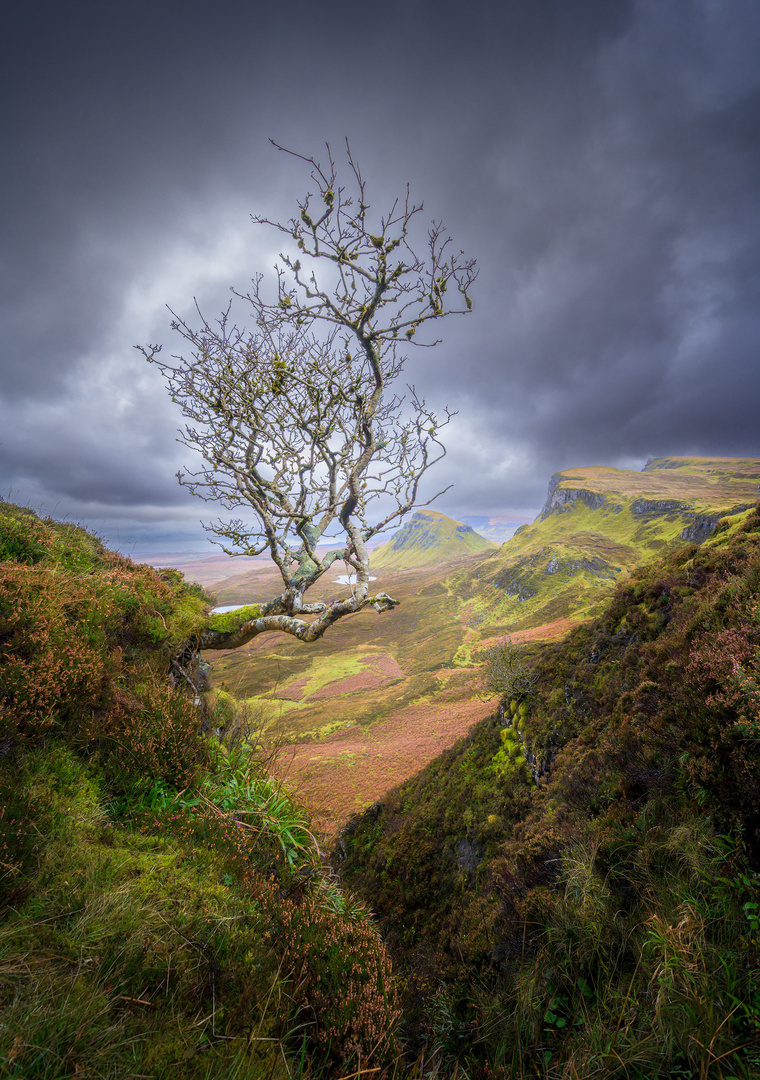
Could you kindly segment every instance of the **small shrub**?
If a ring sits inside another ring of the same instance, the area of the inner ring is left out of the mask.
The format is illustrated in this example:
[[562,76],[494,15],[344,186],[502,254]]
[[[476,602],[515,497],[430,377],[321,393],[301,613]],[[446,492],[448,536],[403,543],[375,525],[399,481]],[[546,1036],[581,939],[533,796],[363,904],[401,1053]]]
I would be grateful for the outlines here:
[[483,682],[487,691],[492,694],[497,694],[503,698],[512,698],[517,705],[526,697],[533,693],[538,681],[538,676],[534,671],[525,647],[517,645],[508,637],[501,644],[488,650],[485,655]]

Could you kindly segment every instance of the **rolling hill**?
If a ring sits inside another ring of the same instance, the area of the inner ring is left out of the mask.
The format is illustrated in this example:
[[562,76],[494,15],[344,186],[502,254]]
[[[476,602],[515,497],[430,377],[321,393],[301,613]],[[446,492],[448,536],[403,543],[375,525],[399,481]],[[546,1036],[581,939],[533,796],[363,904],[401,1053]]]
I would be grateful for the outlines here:
[[419,510],[397,532],[391,540],[379,547],[372,554],[371,563],[373,570],[383,568],[401,570],[442,563],[465,556],[480,553],[496,546],[493,542],[475,532],[471,526],[431,510]]

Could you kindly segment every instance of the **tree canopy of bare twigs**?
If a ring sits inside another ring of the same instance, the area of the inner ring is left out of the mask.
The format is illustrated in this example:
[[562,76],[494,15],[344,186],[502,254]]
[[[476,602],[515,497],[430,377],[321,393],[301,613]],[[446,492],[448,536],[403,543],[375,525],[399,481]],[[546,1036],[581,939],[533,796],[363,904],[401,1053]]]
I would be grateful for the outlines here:
[[[293,218],[284,224],[255,215],[253,222],[281,233],[287,244],[270,280],[255,275],[248,293],[237,292],[218,319],[209,323],[196,303],[197,326],[172,313],[172,327],[185,340],[188,354],[163,360],[159,346],[137,347],[162,371],[172,397],[187,419],[180,441],[201,456],[202,467],[177,478],[194,493],[233,512],[245,507],[246,517],[205,525],[229,554],[268,555],[279,569],[284,589],[235,631],[205,630],[203,648],[228,648],[266,630],[281,630],[308,642],[316,639],[336,620],[370,605],[382,612],[398,603],[383,592],[370,596],[368,541],[408,513],[418,502],[421,478],[446,452],[440,435],[453,414],[436,417],[413,387],[398,387],[407,352],[412,346],[438,344],[434,339],[423,341],[425,325],[472,308],[469,291],[476,276],[475,264],[455,247],[438,222],[420,230],[422,206],[412,202],[408,189],[381,214],[372,213],[363,176],[347,142],[343,180],[328,145],[325,163],[276,147],[310,168],[311,185]],[[309,602],[305,595],[336,561],[346,562],[356,582],[343,599]],[[232,306],[242,304],[248,309],[248,325],[237,323]],[[325,544],[340,545],[325,554]]]
[[524,646],[514,643],[508,635],[501,643],[487,650],[484,658],[483,679],[484,687],[489,694],[497,694],[503,698],[512,698],[522,701],[533,693],[538,682],[538,676],[534,671]]

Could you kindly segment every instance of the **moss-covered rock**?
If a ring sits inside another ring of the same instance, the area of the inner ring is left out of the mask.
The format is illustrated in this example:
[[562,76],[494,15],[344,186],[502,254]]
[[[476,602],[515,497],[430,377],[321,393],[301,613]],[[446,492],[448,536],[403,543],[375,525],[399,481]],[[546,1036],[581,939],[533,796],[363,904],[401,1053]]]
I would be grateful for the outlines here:
[[204,621],[202,628],[222,633],[235,632],[245,623],[259,618],[262,613],[262,605],[245,605],[228,612],[219,612],[208,615]]

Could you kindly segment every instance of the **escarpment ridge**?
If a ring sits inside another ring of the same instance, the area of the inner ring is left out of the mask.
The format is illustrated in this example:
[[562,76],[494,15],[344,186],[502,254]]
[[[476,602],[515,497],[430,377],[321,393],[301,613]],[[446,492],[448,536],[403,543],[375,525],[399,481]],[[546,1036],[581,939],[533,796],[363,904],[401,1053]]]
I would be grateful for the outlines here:
[[535,521],[520,527],[498,552],[481,562],[474,572],[465,568],[455,577],[454,584],[476,619],[516,630],[572,616],[581,618],[597,612],[614,585],[635,567],[684,542],[702,542],[713,533],[719,521],[753,507],[760,491],[760,458],[663,457],[650,459],[641,471],[596,467],[564,470],[551,476],[545,505]]
[[609,467],[594,467],[564,470],[551,476],[546,502],[541,513],[541,519],[570,508],[579,500],[591,509],[607,508],[622,510],[627,502],[631,502],[636,514],[676,513],[695,514],[698,508],[705,514],[725,515],[731,508],[735,512],[753,505],[757,497],[760,480],[760,459],[677,457],[650,458],[640,472]]

